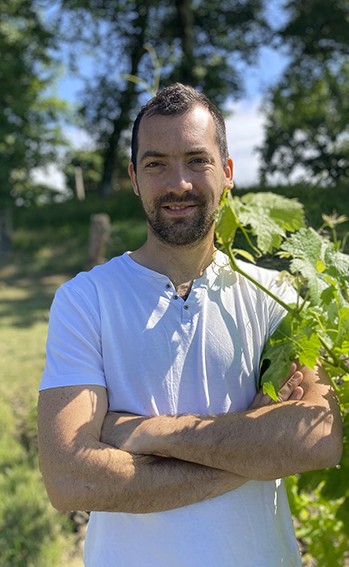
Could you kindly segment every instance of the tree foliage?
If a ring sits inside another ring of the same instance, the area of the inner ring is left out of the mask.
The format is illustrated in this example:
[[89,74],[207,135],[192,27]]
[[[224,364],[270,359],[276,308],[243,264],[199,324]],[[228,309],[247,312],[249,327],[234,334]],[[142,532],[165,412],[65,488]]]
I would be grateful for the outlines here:
[[54,149],[60,139],[57,118],[58,113],[63,107],[56,98],[48,95],[45,91],[52,80],[52,63],[49,51],[54,39],[51,33],[47,31],[40,16],[39,9],[34,0],[0,0],[0,82],[1,86],[0,93],[0,203],[4,206],[12,204],[15,199],[31,185],[30,174],[32,169],[50,161],[55,154]]
[[349,50],[348,38],[349,34],[349,0],[335,0],[329,3],[324,0],[312,0],[305,2],[298,0],[289,0],[284,6],[288,19],[285,25],[275,32],[276,45],[286,47],[290,62],[278,84],[271,89],[266,101],[267,116],[264,145],[261,151],[262,162],[261,173],[263,182],[267,181],[276,173],[280,173],[287,178],[296,173],[318,182],[325,181],[331,185],[349,177],[349,130],[348,126],[349,108],[349,67],[347,57]]
[[345,61],[334,69],[332,65],[325,65],[315,73],[311,64],[289,69],[280,83],[272,91],[269,99],[265,133],[265,141],[261,153],[263,164],[261,172],[264,182],[271,175],[279,172],[288,178],[294,173],[301,171],[309,179],[333,184],[349,177],[349,62]]
[[[161,68],[161,86],[176,81],[181,81],[201,89],[217,103],[223,105],[228,96],[242,94],[243,80],[237,65],[243,61],[251,61],[262,41],[266,23],[263,16],[263,0],[216,1],[178,0],[169,3],[150,0],[122,0],[112,3],[105,0],[59,0],[58,7],[61,14],[59,27],[61,35],[71,44],[76,54],[78,45],[88,53],[94,66],[93,77],[89,77],[81,97],[81,110],[85,124],[98,144],[104,151],[104,172],[102,182],[102,193],[109,193],[115,183],[114,173],[126,144],[123,144],[136,109],[145,98],[144,84],[152,85],[154,74],[157,79]],[[128,75],[137,76],[138,82],[127,81]],[[154,59],[149,56],[150,51],[158,56],[154,68]]]
[[288,14],[288,21],[277,31],[278,43],[281,44],[286,42],[290,49],[292,57],[298,61],[305,58],[310,58],[315,61],[320,62],[332,61],[338,57],[347,56],[349,51],[348,42],[349,10],[348,0],[332,0],[328,2],[321,0],[309,0],[305,2],[298,0],[289,0],[284,3],[284,7]]

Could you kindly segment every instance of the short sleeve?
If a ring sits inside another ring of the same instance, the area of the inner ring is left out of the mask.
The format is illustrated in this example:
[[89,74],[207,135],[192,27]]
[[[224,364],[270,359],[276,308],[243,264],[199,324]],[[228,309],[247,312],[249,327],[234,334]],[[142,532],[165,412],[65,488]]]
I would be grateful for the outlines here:
[[46,362],[40,385],[40,390],[57,387],[81,385],[100,385],[106,387],[103,365],[100,328],[100,320],[96,298],[88,299],[85,294],[80,293],[69,285],[65,284],[57,292],[51,307],[46,350]]

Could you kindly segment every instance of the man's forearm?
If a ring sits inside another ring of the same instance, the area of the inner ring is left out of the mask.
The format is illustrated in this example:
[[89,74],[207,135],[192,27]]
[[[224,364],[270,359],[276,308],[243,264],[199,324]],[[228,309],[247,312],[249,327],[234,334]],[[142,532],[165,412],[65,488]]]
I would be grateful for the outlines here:
[[62,471],[61,481],[50,491],[50,482],[46,485],[54,507],[63,511],[78,510],[121,512],[140,514],[163,511],[193,504],[222,494],[239,487],[247,480],[228,472],[177,459],[152,456],[134,456],[110,447],[99,448],[89,450],[82,462],[79,473],[79,459],[75,457],[74,466],[75,471]]
[[[307,421],[304,417],[304,408],[290,403],[286,406],[277,406],[263,410],[214,416],[210,417],[190,415],[176,416],[161,416],[144,421],[139,426],[139,441],[143,451],[149,454],[159,454],[233,472],[253,480],[267,480],[285,476],[306,470],[331,466],[331,456],[324,451],[319,451],[317,435],[312,431],[314,419],[322,419],[321,411],[314,410],[313,414]],[[134,450],[137,444],[131,439],[131,444],[125,443],[126,450]]]
[[306,401],[292,401],[259,408],[240,413],[212,416],[181,415],[177,416],[159,416],[148,418],[115,415],[107,417],[110,443],[131,452],[163,455],[233,472],[249,479],[262,480],[272,479],[307,470],[322,468],[335,465],[340,457],[341,447],[340,417],[335,399],[329,400],[334,396],[327,384],[318,384],[314,393],[314,377],[311,377],[310,385],[306,387]]
[[53,505],[61,511],[74,510],[107,511],[138,513],[159,512],[192,504],[217,496],[243,485],[247,480],[236,475],[197,464],[171,458],[132,455],[112,447],[100,441],[100,426],[103,422],[107,405],[106,394],[104,388],[92,386],[90,387],[71,387],[48,390],[41,393],[38,407],[39,419],[39,433],[38,437],[41,468],[47,491]]

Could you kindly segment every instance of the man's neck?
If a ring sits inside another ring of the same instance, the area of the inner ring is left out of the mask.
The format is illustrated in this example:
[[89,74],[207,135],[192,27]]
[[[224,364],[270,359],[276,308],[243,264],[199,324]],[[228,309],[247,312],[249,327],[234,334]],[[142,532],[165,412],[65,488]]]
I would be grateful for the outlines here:
[[193,280],[201,277],[206,268],[212,261],[215,250],[212,235],[195,245],[187,246],[173,246],[153,239],[149,237],[143,246],[131,254],[133,260],[142,265],[157,272],[167,275],[181,296],[185,296],[189,293]]

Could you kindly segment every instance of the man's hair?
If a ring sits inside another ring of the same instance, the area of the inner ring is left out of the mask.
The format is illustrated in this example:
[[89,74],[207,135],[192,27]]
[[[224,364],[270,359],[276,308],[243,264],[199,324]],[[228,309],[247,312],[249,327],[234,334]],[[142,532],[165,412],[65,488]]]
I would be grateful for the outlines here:
[[137,165],[138,139],[138,134],[141,121],[144,117],[149,117],[157,115],[171,116],[177,114],[184,114],[190,110],[195,106],[200,105],[208,109],[215,123],[216,135],[216,141],[218,145],[223,166],[227,165],[228,153],[225,122],[222,114],[218,108],[202,93],[198,92],[191,87],[180,83],[176,83],[167,87],[160,91],[142,107],[133,125],[131,145],[131,159],[135,172]]

